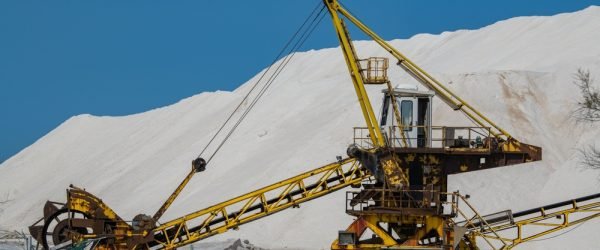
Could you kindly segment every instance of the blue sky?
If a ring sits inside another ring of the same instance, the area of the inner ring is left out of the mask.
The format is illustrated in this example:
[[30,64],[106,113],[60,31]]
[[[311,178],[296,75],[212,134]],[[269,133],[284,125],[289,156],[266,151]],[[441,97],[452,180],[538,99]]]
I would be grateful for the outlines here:
[[[107,1],[101,0],[79,1],[46,1],[4,0],[0,3],[0,163],[34,142],[73,115],[85,113],[97,115],[123,115],[136,113],[171,104],[202,91],[233,90],[267,65],[316,4],[316,0],[291,1],[279,0],[227,1]],[[397,0],[348,0],[343,2],[350,10],[386,39],[407,38],[418,33],[438,33],[448,30],[479,28],[510,17],[528,15],[549,15],[580,10],[599,1],[529,0],[478,1],[474,0],[423,0],[419,1]],[[302,50],[338,46],[330,23],[326,17]],[[353,33],[353,39],[365,39],[361,35]]]

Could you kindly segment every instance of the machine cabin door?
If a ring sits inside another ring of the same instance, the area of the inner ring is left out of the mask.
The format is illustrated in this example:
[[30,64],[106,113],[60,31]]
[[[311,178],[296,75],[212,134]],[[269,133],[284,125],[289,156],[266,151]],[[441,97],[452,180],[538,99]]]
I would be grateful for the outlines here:
[[417,117],[416,121],[417,123],[417,147],[431,147],[432,139],[431,135],[432,131],[431,116],[431,105],[430,100],[431,102],[431,97],[419,97],[418,100],[418,105],[417,110],[419,111],[416,113]]
[[[384,96],[381,119],[381,127],[389,140],[393,140],[393,145],[402,145],[400,141],[402,137],[401,133],[403,133],[409,147],[431,147],[431,96],[418,95],[414,96],[399,95],[394,97],[400,115],[400,119],[402,126],[399,125],[395,117],[390,95],[386,94]],[[399,127],[403,127],[402,131]]]
[[[395,140],[392,142],[396,145],[401,145],[400,141],[402,137],[401,133],[404,133],[408,147],[418,147],[418,134],[419,134],[417,125],[418,117],[418,98],[408,97],[401,97],[395,96],[401,118],[402,126],[399,126],[395,117],[394,116],[394,112],[391,100],[390,101],[391,96],[385,94],[382,110],[381,123],[382,131],[385,131],[389,140]],[[404,129],[400,131],[400,127],[404,127]]]

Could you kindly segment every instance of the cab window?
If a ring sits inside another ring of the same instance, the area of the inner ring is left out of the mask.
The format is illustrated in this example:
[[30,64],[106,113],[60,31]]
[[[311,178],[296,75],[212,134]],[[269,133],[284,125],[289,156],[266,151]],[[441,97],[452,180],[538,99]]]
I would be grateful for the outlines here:
[[400,107],[401,115],[403,126],[406,126],[404,131],[412,131],[413,119],[413,101],[402,100],[401,103]]

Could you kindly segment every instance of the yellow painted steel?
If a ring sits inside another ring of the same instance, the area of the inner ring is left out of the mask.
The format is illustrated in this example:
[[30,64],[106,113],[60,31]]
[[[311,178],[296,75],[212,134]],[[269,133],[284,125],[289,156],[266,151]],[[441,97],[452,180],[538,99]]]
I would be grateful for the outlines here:
[[[470,217],[465,214],[465,212],[460,209],[457,202],[451,203],[452,209],[456,212],[454,213],[463,217],[461,218],[467,219],[466,226],[471,225],[474,219],[478,219],[482,224],[479,228],[485,228],[489,229],[487,233],[493,236],[490,237],[495,237],[499,238],[500,236],[496,230],[490,226],[490,225],[473,206],[469,203],[467,198],[465,196],[461,195],[457,192],[452,193],[462,202],[467,206],[474,215],[474,216]],[[476,235],[472,234],[468,234],[466,238],[470,242],[472,247],[478,249],[477,246]],[[489,246],[493,247],[493,245],[488,238],[482,238]],[[460,250],[469,250],[472,248],[466,247],[461,247]],[[501,242],[502,246],[506,246],[506,242]],[[465,245],[465,241],[461,241],[461,245]]]
[[340,7],[336,1],[323,0],[328,9],[342,49],[343,53],[358,99],[367,126],[369,130],[369,135],[375,147],[383,147],[385,143],[381,130],[364,85],[365,84],[357,56],[351,40],[343,22],[339,17],[336,10]]
[[184,179],[178,186],[176,189],[163,204],[152,217],[155,222],[162,216],[174,201],[176,198],[191,179],[196,172],[196,171],[193,166],[191,170],[188,174]]
[[[357,56],[347,29],[343,21],[338,15],[338,11],[341,7],[336,0],[323,0],[324,4],[326,5],[331,16],[332,22],[338,37],[343,54],[350,74],[367,127],[369,131],[369,135],[375,149],[382,147],[386,145],[382,132],[365,88],[365,80],[360,67],[359,59]],[[386,160],[382,163],[387,172],[399,173],[396,176],[386,175],[389,185],[395,186],[399,187],[406,184],[408,179],[397,164],[391,160]]]
[[[113,245],[113,249],[127,249],[126,238],[136,235],[130,230],[130,226],[115,213],[112,209],[102,202],[102,200],[88,193],[84,190],[71,185],[71,192],[68,192],[67,203],[67,207],[69,211],[77,211],[86,214],[92,214],[101,217],[103,216],[107,219],[115,222],[113,229],[113,232],[115,236],[115,242]],[[98,235],[90,234],[85,234],[71,240],[74,242],[80,242],[85,239],[92,238],[98,238]],[[100,246],[95,249],[100,249],[105,246]]]
[[[482,230],[474,230],[469,233],[473,236],[480,237],[500,243],[503,245],[500,249],[504,250],[513,248],[520,244],[531,241],[538,240],[543,236],[547,236],[553,233],[585,222],[595,218],[600,218],[600,202],[595,202],[583,205],[573,202],[570,208],[548,213],[542,209],[540,215],[533,217],[517,221],[513,223],[507,223],[490,227],[486,227]],[[490,232],[506,232],[499,236]],[[549,221],[558,219],[562,220],[558,223]],[[570,219],[578,215],[578,219]],[[497,249],[491,244],[489,245],[494,249]],[[512,236],[506,236],[506,234],[511,234]]]
[[[396,49],[379,36],[350,13],[334,0],[324,0],[331,12],[336,12],[331,16],[335,19],[339,18],[338,13],[345,17],[397,59],[398,59],[398,64],[417,80],[422,83],[433,91],[446,103],[456,110],[461,110],[471,119],[482,127],[492,127],[497,131],[491,131],[493,135],[510,143],[515,140],[509,133],[500,127],[442,84]],[[341,24],[341,20],[337,21],[333,21]]]
[[381,238],[382,242],[379,244],[368,243],[364,243],[353,245],[339,245],[338,239],[334,240],[334,241],[331,245],[331,250],[340,250],[344,249],[348,250],[357,249],[380,249],[383,247],[388,247],[397,246],[398,242],[390,235],[381,228],[378,224],[383,219],[378,215],[366,215],[358,218],[347,228],[346,232],[350,232],[355,233],[361,235],[365,229],[369,229],[376,235]]
[[[389,80],[386,84],[388,89],[388,92],[390,96],[391,106],[392,104],[395,119],[398,125],[398,128],[401,140],[402,147],[408,147],[408,144],[406,138],[407,137],[405,133],[406,133],[404,125],[402,121],[400,112],[397,103],[396,99],[394,95],[393,88]],[[394,132],[390,131],[390,134]],[[393,137],[392,135],[389,136]]]
[[[154,236],[151,242],[143,241],[147,246],[138,245],[136,249],[147,247],[170,249],[174,249],[232,229],[236,229],[241,225],[299,205],[304,202],[321,197],[351,185],[356,185],[369,178],[370,174],[355,159],[349,158],[312,170],[243,195],[167,222],[153,229],[140,229],[135,231],[100,200],[93,196],[69,197],[70,205],[73,209],[90,214],[99,212],[91,206],[91,202],[98,203],[106,218],[119,223],[113,232],[119,242],[118,249],[125,249],[130,236]],[[491,127],[496,130],[489,133],[509,143],[503,145],[504,152],[520,150],[521,144],[505,131],[475,109],[390,45],[352,15],[335,0],[323,0],[331,16],[359,103],[367,126],[374,150],[386,147],[386,142],[365,88],[366,83],[358,57],[341,15],[354,24],[390,53],[398,60],[398,64],[412,76],[432,90],[450,106],[459,109],[482,127]],[[469,238],[482,237],[486,240],[493,239],[500,240],[507,250],[518,244],[532,240],[556,231],[600,216],[600,202],[593,205],[579,206],[573,203],[573,208],[520,221],[515,224],[490,227],[486,222],[486,231],[473,231]],[[395,246],[399,243],[390,235],[376,224],[383,222],[410,224],[423,224],[415,239],[425,236],[426,231],[436,230],[439,236],[444,234],[449,218],[438,215],[417,215],[408,213],[401,216],[394,216],[382,212],[359,217],[365,227],[369,228],[382,239],[383,244],[363,244],[356,248],[344,249],[379,249],[386,246]],[[408,178],[399,165],[400,160],[393,157],[378,162],[385,172],[387,187],[397,187],[408,183]],[[196,172],[192,170],[153,217],[159,219]],[[545,232],[526,236],[522,233],[524,227],[532,225],[552,227]],[[517,238],[502,238],[496,232],[517,227]],[[581,212],[593,212],[594,214],[578,220],[569,220],[569,215]],[[563,222],[559,224],[547,223],[542,221],[556,216],[562,216]],[[387,83],[391,95],[391,85],[384,74],[382,78],[374,77],[374,83]],[[393,105],[396,118],[400,118],[395,102]],[[99,238],[103,236],[89,234],[84,237]],[[407,155],[413,158],[406,163],[415,160],[413,155]],[[410,249],[421,248],[412,245]],[[400,119],[397,124],[402,128]],[[404,145],[406,140],[402,134]],[[337,246],[337,240],[332,246]]]
[[172,249],[186,245],[211,236],[225,232],[231,229],[236,229],[241,225],[286,209],[297,206],[301,203],[329,194],[348,186],[358,184],[370,176],[355,159],[349,158],[296,176],[232,199],[167,222],[154,229],[155,241],[160,244],[161,248]]
[[[403,212],[392,207],[370,210],[364,210],[365,213],[358,216],[353,222],[343,233],[351,233],[355,235],[354,244],[348,243],[340,244],[339,239],[334,240],[331,245],[331,250],[368,249],[378,250],[381,249],[433,249],[440,250],[439,246],[429,246],[419,244],[419,239],[425,238],[428,233],[435,231],[442,237],[446,238],[446,243],[452,245],[454,241],[453,237],[453,233],[448,234],[448,226],[451,221],[448,217],[420,214],[412,214],[407,210]],[[386,226],[391,224],[409,226],[413,226],[415,231],[415,236],[408,239],[401,239],[393,236],[393,231],[388,227],[386,231]],[[452,201],[442,202],[453,209],[457,208],[456,200],[454,197]],[[393,204],[401,201],[395,200],[390,196],[387,204]],[[373,239],[371,235],[367,234],[367,228],[378,240],[369,240],[369,238]],[[385,203],[379,203],[381,205],[386,207]],[[450,195],[455,196],[459,194],[455,193]],[[374,201],[375,204],[381,201]],[[446,195],[448,193],[438,193]]]

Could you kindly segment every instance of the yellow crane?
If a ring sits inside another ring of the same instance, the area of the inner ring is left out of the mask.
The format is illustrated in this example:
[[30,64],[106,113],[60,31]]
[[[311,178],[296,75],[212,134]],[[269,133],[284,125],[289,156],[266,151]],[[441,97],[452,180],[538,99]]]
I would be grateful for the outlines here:
[[[541,215],[530,217],[533,212],[512,214],[506,211],[506,216],[480,215],[468,202],[466,197],[456,192],[448,192],[446,185],[448,175],[541,160],[542,149],[519,141],[482,114],[385,41],[353,15],[336,0],[322,0],[321,11],[328,10],[367,126],[354,128],[354,144],[348,148],[348,157],[265,187],[163,223],[157,223],[196,172],[204,171],[208,163],[202,158],[195,159],[188,175],[153,216],[139,214],[130,223],[124,220],[98,198],[83,189],[71,186],[67,191],[66,203],[47,202],[43,210],[45,216],[30,227],[30,231],[42,248],[81,247],[89,243],[93,249],[174,249],[239,227],[244,224],[323,196],[350,186],[361,189],[346,192],[346,213],[357,218],[332,242],[331,249],[478,249],[476,239],[482,239],[494,248],[505,249],[598,216],[600,203],[592,201],[600,195],[572,201],[572,207],[550,213],[543,211],[558,208],[565,205],[541,208]],[[390,59],[383,57],[358,58],[345,22],[353,24],[389,53],[399,67],[428,89],[424,91],[414,88],[394,88],[387,74]],[[433,126],[431,104],[434,96],[440,98],[452,108],[461,111],[476,124],[472,127]],[[385,85],[382,112],[378,120],[366,90],[367,85]],[[543,224],[551,228],[525,237],[520,229],[527,226]],[[570,221],[567,216],[581,213],[589,215],[582,220]],[[564,220],[559,224],[541,222],[560,215]],[[513,229],[518,230],[517,236],[513,238],[502,234]],[[512,218],[530,216],[518,222]],[[575,202],[586,202],[584,207]]]

